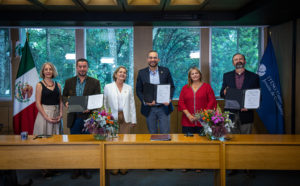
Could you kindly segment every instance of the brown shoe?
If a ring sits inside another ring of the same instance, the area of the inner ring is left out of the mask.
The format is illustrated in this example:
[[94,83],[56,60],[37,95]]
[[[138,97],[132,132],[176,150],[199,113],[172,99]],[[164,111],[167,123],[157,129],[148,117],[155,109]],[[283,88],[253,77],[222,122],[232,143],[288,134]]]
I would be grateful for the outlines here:
[[128,170],[126,169],[121,169],[120,172],[122,175],[126,175],[128,172]]
[[119,169],[114,169],[110,171],[110,174],[114,175],[118,175],[119,171]]

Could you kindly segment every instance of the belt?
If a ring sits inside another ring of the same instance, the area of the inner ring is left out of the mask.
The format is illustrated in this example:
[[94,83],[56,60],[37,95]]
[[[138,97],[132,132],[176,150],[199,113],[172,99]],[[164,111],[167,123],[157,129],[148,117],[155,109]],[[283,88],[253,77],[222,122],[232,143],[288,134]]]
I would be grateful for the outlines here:
[[151,106],[154,107],[163,107],[165,105],[162,104],[157,105]]

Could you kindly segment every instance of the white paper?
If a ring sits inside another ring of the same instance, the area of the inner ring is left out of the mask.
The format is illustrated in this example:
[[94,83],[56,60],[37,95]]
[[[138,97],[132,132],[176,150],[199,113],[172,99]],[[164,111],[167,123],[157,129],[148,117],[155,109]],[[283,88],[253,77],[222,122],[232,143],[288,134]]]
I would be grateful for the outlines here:
[[63,138],[63,142],[68,142],[68,135],[62,135]]
[[170,101],[170,85],[157,85],[157,95],[156,102],[159,103],[169,103]]
[[88,96],[88,102],[87,109],[89,110],[98,109],[96,108],[101,108],[103,105],[103,94],[96,94],[98,95],[94,95]]
[[260,89],[249,89],[245,91],[245,97],[244,108],[251,109],[257,109],[259,107],[260,103]]

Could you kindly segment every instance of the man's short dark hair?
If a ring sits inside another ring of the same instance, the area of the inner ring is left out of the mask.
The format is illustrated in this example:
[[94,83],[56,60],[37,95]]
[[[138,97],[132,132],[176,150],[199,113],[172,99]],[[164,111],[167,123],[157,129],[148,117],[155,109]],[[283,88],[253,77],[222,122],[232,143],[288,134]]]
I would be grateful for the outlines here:
[[147,58],[148,57],[150,53],[154,52],[158,54],[158,52],[154,50],[150,50],[147,54]]
[[244,60],[246,61],[245,55],[244,55],[240,53],[235,53],[232,58],[232,62],[233,60],[233,59],[236,55],[240,55],[243,56]]
[[79,58],[78,60],[77,58],[76,65],[77,67],[78,63],[79,62],[86,62],[88,65],[89,67],[89,63],[87,59],[83,58]]

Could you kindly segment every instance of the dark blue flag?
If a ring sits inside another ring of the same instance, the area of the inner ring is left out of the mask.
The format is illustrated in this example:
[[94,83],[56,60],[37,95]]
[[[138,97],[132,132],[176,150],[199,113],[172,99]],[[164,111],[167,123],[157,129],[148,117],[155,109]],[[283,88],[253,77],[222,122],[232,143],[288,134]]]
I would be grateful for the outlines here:
[[261,92],[262,98],[260,107],[257,111],[260,117],[268,131],[272,134],[284,134],[284,124],[283,105],[282,100],[280,83],[278,69],[275,55],[274,50],[270,36],[269,35],[267,46],[261,61],[259,67],[257,74],[259,75],[260,80]]

